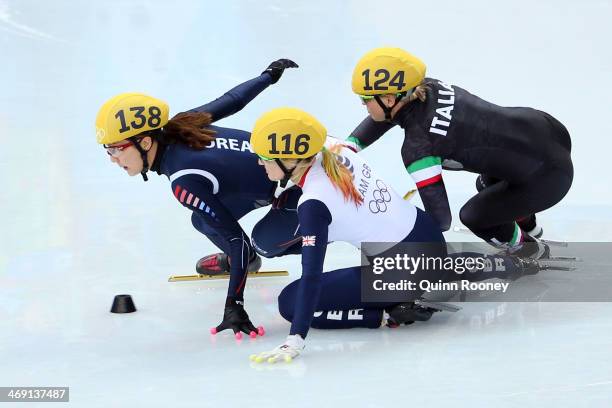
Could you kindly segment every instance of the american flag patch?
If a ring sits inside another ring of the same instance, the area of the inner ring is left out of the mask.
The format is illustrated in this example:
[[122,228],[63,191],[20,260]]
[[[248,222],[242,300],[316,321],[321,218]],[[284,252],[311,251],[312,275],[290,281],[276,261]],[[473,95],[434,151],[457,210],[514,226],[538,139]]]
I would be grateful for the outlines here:
[[302,241],[302,245],[303,247],[308,246],[315,246],[316,238],[316,236],[303,236]]

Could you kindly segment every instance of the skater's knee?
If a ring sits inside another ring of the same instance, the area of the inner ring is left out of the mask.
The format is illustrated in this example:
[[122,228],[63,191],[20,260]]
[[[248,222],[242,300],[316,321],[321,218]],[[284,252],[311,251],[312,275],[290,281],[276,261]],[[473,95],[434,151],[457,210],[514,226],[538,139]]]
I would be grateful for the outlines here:
[[285,287],[281,292],[278,297],[278,306],[279,312],[284,319],[290,322],[292,321],[296,295],[297,287],[299,280],[296,280]]
[[251,239],[251,243],[255,252],[262,257],[266,258],[270,258],[274,257],[274,254],[272,254],[268,251],[260,246],[260,244],[259,244],[256,236],[252,236]]
[[258,254],[263,257],[268,258],[272,258],[278,256],[283,253],[283,248],[273,244],[275,241],[271,239],[271,235],[265,228],[265,224],[263,224],[263,229],[261,226],[261,220],[254,228],[252,233],[251,240],[253,247]]
[[[301,237],[294,239],[296,240],[296,244],[291,245],[291,242],[282,242],[278,243],[276,242],[272,243],[270,240],[265,238],[260,240],[258,235],[254,234],[251,239],[253,247],[258,254],[263,257],[268,258],[280,257],[281,256],[297,254],[301,254]],[[300,242],[297,242],[298,238]]]
[[282,211],[278,210],[271,210],[267,215],[254,226],[251,239],[255,249],[262,257],[271,258],[291,254],[301,253],[295,251],[296,246],[301,252],[301,237],[295,236],[295,231],[298,225],[297,216],[285,217],[281,215]]
[[459,217],[463,225],[471,229],[479,227],[480,219],[481,218],[477,212],[470,206],[465,205],[461,209],[459,213]]

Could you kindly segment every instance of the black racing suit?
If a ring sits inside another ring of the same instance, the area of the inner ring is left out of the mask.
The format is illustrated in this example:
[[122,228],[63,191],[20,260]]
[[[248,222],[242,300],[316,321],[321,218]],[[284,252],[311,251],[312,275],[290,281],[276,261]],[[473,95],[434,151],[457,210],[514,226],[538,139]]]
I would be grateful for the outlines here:
[[426,211],[436,219],[444,231],[451,225],[451,214],[442,175],[442,169],[467,171],[481,174],[488,184],[464,205],[460,212],[461,222],[486,241],[511,242],[517,227],[514,221],[531,217],[536,213],[551,207],[562,199],[570,188],[573,177],[570,136],[566,128],[558,121],[547,113],[527,107],[502,107],[486,101],[457,86],[452,86],[432,78],[426,78],[428,88],[425,103],[417,100],[404,105],[390,122],[375,122],[369,116],[356,128],[348,139],[362,149],[370,145],[396,124],[406,131],[401,153],[404,164],[416,183]]

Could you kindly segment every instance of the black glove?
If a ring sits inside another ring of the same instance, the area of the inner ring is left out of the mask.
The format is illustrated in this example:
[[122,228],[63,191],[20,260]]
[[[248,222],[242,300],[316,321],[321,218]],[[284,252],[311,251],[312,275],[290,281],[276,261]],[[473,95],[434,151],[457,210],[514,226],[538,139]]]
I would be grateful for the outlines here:
[[252,332],[262,335],[262,331],[255,327],[250,320],[248,315],[244,308],[242,300],[237,300],[229,298],[228,297],[224,311],[223,322],[214,329],[215,333],[231,328],[235,334],[241,332],[248,334]]
[[291,60],[287,59],[280,59],[271,63],[266,70],[261,73],[267,73],[271,76],[272,80],[272,84],[275,84],[279,80],[283,73],[286,68],[296,68],[299,66]]

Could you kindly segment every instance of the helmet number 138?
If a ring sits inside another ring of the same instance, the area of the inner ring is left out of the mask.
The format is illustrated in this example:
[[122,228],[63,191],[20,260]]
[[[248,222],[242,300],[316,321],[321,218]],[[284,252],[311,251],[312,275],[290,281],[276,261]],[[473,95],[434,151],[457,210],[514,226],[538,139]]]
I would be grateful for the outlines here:
[[[139,129],[144,127],[147,123],[150,128],[158,127],[161,122],[161,109],[156,106],[150,106],[148,110],[148,118],[142,113],[146,110],[144,106],[137,106],[129,108],[129,110],[133,116],[134,120],[129,123],[133,129]],[[122,133],[131,129],[127,123],[124,110],[122,109],[116,113],[115,117],[120,121],[121,127],[118,132]]]

